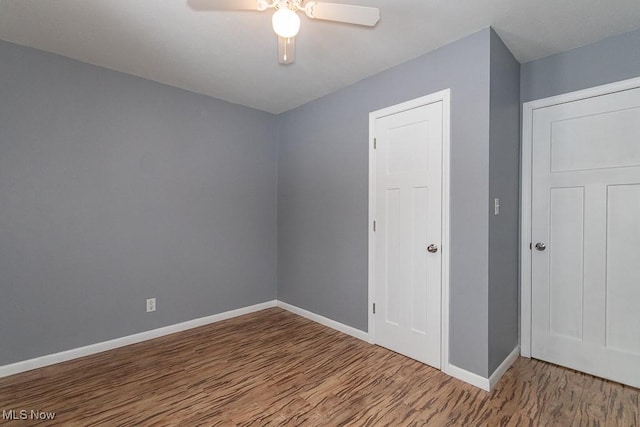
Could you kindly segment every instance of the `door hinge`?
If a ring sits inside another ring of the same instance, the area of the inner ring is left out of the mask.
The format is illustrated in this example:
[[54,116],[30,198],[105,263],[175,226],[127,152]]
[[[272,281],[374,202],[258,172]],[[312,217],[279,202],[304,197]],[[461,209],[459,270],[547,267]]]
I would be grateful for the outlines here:
[[373,224],[373,230],[375,233],[376,229],[376,222],[374,219]]
[[374,138],[374,149],[378,148],[377,147],[377,138]]
[[376,305],[377,304],[373,303],[373,314],[377,313],[376,312]]

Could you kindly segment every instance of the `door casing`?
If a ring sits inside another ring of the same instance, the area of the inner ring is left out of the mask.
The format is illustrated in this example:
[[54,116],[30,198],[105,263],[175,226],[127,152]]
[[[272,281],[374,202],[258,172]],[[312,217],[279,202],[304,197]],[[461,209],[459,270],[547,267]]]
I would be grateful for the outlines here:
[[373,227],[373,223],[376,217],[376,208],[375,155],[374,144],[376,120],[383,117],[437,102],[442,102],[443,113],[442,162],[442,231],[441,252],[442,266],[441,289],[441,371],[448,372],[449,366],[449,266],[450,182],[450,88],[435,93],[369,113],[369,198],[368,221],[368,335],[370,344],[375,344],[375,320],[373,312],[373,305],[375,301],[375,233]]
[[523,104],[522,129],[521,186],[520,226],[521,230],[520,255],[520,280],[521,284],[520,301],[520,342],[521,356],[531,358],[531,344],[532,334],[531,330],[532,318],[532,251],[529,246],[532,242],[532,191],[533,179],[532,172],[533,150],[533,113],[537,109],[599,96],[631,89],[640,88],[640,78],[634,78],[613,83],[529,102]]

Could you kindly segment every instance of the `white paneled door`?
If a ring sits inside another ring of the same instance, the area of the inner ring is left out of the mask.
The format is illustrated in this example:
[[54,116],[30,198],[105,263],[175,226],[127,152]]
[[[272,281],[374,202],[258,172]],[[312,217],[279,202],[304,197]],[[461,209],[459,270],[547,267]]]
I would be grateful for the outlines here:
[[633,89],[533,110],[532,260],[532,330],[531,353],[534,357],[634,386],[640,388],[640,89]]
[[440,369],[441,321],[441,296],[442,182],[443,116],[443,102],[436,102],[376,119],[375,125],[376,148],[375,153],[375,304],[375,340],[378,344]]

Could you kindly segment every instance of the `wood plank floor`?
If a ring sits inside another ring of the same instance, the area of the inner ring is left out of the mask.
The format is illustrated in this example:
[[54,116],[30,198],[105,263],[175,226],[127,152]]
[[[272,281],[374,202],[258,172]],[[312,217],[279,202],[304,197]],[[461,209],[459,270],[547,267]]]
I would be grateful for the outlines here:
[[519,359],[490,394],[451,378],[434,369],[377,346],[373,346],[282,310],[275,308],[134,345],[0,379],[0,410],[36,410],[57,412],[54,421],[0,421],[0,425],[63,425],[220,426],[245,425],[268,426],[293,425],[329,426],[350,425],[375,426],[381,425],[398,426],[410,425],[457,426],[609,425],[640,426],[639,390],[534,360]]

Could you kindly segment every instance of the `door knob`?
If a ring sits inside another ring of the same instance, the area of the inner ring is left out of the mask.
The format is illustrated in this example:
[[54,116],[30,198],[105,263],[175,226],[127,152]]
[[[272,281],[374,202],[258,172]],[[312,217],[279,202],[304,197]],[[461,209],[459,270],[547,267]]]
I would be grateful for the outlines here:
[[428,252],[432,253],[436,253],[438,251],[438,247],[436,245],[432,244],[430,244],[427,249]]
[[537,242],[535,246],[536,250],[540,251],[544,251],[546,248],[546,244],[541,242]]

